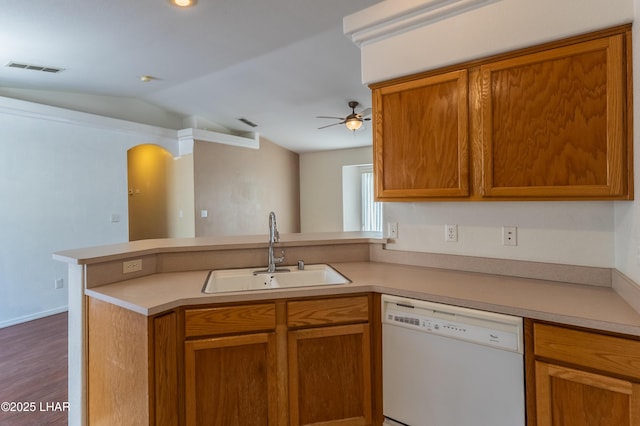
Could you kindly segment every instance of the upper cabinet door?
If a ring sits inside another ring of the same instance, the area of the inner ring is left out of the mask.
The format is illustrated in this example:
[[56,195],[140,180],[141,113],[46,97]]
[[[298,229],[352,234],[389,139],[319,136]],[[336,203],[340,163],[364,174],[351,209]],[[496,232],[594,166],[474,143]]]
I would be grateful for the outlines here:
[[489,197],[569,199],[574,198],[599,198],[624,199],[631,198],[630,144],[627,120],[627,63],[625,34],[611,36],[485,64],[480,67],[481,91],[481,113],[482,177],[481,196]]
[[404,200],[469,196],[468,79],[466,69],[428,77],[373,88],[375,194],[378,200]]

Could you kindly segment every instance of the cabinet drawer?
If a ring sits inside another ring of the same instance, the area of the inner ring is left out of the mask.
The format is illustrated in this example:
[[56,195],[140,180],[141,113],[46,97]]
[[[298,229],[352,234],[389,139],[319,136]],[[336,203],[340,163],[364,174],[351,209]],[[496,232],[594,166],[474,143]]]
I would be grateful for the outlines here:
[[640,379],[640,341],[563,328],[544,324],[534,324],[534,347],[535,355],[572,364],[630,377]]
[[369,318],[368,305],[368,296],[357,296],[352,297],[310,300],[305,300],[291,301],[287,303],[287,325],[290,327],[298,327],[333,324],[360,322],[367,322]]
[[262,330],[274,330],[276,323],[276,311],[274,302],[267,304],[260,304],[215,308],[189,309],[185,311],[185,336],[187,337],[234,333],[238,333]]

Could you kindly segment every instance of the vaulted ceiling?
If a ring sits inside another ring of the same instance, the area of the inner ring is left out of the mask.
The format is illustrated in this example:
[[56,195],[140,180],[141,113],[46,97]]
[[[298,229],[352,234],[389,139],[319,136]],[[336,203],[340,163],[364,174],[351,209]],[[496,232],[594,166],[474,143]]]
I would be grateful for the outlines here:
[[[181,9],[169,4],[168,0],[58,0],[54,1],[23,0],[3,3],[0,15],[0,86],[9,88],[54,91],[133,98],[162,108],[184,117],[199,117],[234,131],[256,131],[278,144],[297,152],[303,152],[364,146],[371,144],[370,122],[357,132],[350,132],[341,124],[321,130],[317,128],[338,120],[318,119],[318,115],[343,117],[351,112],[346,103],[354,99],[362,104],[356,111],[370,107],[370,90],[360,82],[360,50],[342,33],[342,18],[374,4],[380,0],[200,0],[194,8]],[[11,62],[61,68],[62,72],[52,73],[4,66]],[[255,129],[239,120],[244,118],[258,125]],[[140,80],[146,75],[153,77],[148,83]]]

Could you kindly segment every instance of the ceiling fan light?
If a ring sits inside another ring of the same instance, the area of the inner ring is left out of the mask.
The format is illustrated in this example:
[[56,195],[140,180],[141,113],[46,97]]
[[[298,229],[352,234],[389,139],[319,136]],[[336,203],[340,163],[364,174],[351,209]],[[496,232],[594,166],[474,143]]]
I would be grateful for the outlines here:
[[169,0],[171,4],[172,4],[179,7],[189,7],[194,6],[197,2],[197,0]]
[[362,125],[362,120],[354,117],[355,118],[350,118],[345,121],[345,126],[350,130],[355,131],[359,129]]

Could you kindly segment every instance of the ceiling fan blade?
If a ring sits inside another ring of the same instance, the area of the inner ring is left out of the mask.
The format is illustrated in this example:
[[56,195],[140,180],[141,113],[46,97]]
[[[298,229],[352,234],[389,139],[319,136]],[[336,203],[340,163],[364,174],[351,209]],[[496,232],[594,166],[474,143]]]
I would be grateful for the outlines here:
[[371,115],[372,110],[371,108],[367,108],[365,109],[358,114],[362,117],[365,117]]
[[319,129],[323,129],[337,125],[343,124],[346,122],[344,121],[340,121],[342,122],[334,123],[317,128]]
[[344,117],[340,117],[326,116],[316,116],[316,118],[333,119],[344,120]]

